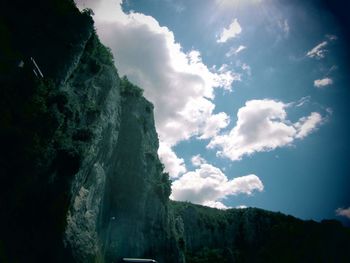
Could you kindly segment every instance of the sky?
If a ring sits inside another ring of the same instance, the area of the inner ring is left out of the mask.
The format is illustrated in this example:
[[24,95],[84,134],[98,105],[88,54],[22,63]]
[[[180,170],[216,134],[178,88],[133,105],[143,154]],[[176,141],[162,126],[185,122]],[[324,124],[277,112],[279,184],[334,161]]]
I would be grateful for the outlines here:
[[93,8],[96,30],[102,42],[112,50],[119,75],[125,75],[134,83],[143,88],[145,97],[153,103],[156,127],[160,142],[159,155],[172,181],[172,199],[191,202],[221,209],[255,207],[292,215],[304,219],[321,220],[325,218],[334,218],[350,225],[350,175],[348,122],[350,111],[348,105],[349,95],[348,34],[344,21],[338,17],[334,10],[315,1],[257,0],[76,0],[79,8]]

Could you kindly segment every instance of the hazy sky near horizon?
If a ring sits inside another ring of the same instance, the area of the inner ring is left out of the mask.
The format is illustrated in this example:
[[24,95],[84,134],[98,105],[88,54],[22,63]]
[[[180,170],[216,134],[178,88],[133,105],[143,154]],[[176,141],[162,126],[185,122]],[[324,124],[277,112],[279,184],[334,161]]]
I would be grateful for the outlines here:
[[159,154],[173,181],[171,198],[220,208],[252,206],[274,211],[279,211],[305,219],[337,218],[346,221],[350,216],[350,176],[348,123],[350,110],[348,106],[349,88],[347,41],[344,27],[332,13],[311,1],[258,0],[79,0],[80,7],[90,7],[95,11],[94,19],[97,32],[103,43],[111,48],[119,72],[144,89],[144,95],[155,105],[155,121],[160,140]]

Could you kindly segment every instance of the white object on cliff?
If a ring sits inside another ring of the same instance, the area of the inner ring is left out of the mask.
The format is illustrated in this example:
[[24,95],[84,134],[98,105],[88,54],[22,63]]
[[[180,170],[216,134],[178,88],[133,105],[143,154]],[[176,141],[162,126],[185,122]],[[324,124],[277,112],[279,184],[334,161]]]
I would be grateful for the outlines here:
[[131,258],[123,258],[123,261],[126,262],[131,262],[146,263],[157,263],[157,261],[152,259],[147,259]]
[[39,67],[35,61],[33,57],[30,58],[35,68],[33,70],[36,76],[37,74],[37,76],[40,75],[42,79],[43,77],[44,79],[44,77]]

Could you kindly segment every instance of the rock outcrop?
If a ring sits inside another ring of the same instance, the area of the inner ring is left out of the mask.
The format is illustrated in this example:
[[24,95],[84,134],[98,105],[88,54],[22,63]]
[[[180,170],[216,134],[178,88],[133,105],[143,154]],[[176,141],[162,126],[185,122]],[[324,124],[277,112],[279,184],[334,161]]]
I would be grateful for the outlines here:
[[345,228],[336,220],[325,220],[320,223],[313,221],[305,221],[279,213],[266,211],[261,209],[253,208],[220,210],[182,202],[172,202],[171,206],[179,224],[183,225],[182,238],[183,247],[186,252],[186,263],[207,262],[326,262],[345,262],[349,261],[348,249],[350,245],[350,229]]
[[[9,14],[5,14],[1,27],[11,35],[6,37],[16,41],[19,45],[11,45],[4,64],[7,76],[4,82],[1,127],[3,147],[1,157],[4,181],[9,190],[2,193],[1,211],[3,215],[0,234],[0,258],[5,262],[116,262],[123,257],[150,257],[162,262],[183,262],[184,257],[178,245],[169,208],[170,182],[157,155],[158,141],[153,118],[153,105],[142,96],[142,90],[132,84],[125,78],[120,78],[114,64],[110,51],[101,44],[94,32],[92,20],[88,11],[80,13],[71,1],[43,1],[36,2],[36,8],[21,1],[13,1],[6,6],[7,11],[20,9],[22,17],[17,21]],[[32,72],[31,56],[44,74],[44,79]],[[13,144],[8,143],[24,139],[25,143]],[[21,9],[28,5],[28,12]],[[24,65],[16,67],[21,60]],[[31,39],[33,32],[37,37]],[[12,101],[5,101],[7,96]],[[27,26],[25,20],[31,21]]]
[[[76,68],[64,89],[77,91],[77,87],[85,91],[80,96],[87,96],[87,100],[96,105],[101,105],[100,114],[94,123],[94,138],[79,171],[75,176],[72,185],[72,200],[68,215],[66,234],[66,243],[72,248],[76,259],[81,262],[114,262],[124,257],[146,257],[155,258],[160,262],[181,262],[182,257],[176,242],[168,207],[168,200],[170,193],[170,182],[167,174],[163,172],[163,166],[160,162],[157,155],[158,139],[154,124],[153,113],[153,105],[142,97],[142,90],[128,82],[126,78],[120,79],[113,66],[105,66],[99,61],[97,56],[95,62],[96,65],[102,65],[97,73],[88,74],[84,62]],[[81,58],[87,61],[95,56],[91,52],[100,44],[94,35],[92,42]],[[95,94],[89,97],[89,91]]]

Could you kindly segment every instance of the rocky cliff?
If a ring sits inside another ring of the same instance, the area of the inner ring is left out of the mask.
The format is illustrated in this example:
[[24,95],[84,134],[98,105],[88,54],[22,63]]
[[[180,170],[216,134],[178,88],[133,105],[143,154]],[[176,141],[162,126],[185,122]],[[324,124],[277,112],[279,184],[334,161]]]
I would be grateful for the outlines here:
[[0,173],[3,187],[0,193],[0,262],[119,262],[122,257],[149,257],[161,262],[277,262],[281,256],[287,259],[282,262],[321,262],[325,259],[331,262],[346,262],[347,257],[343,252],[349,245],[349,230],[333,222],[321,224],[303,221],[277,214],[255,209],[222,211],[183,203],[169,202],[170,182],[157,155],[158,141],[153,118],[153,105],[142,96],[142,90],[124,78],[120,78],[114,66],[112,55],[99,41],[95,33],[89,9],[80,14],[71,0],[39,0],[34,3],[17,0],[1,2],[0,30],[1,40],[0,79],[1,83],[0,106]]
[[205,262],[328,262],[345,262],[349,261],[348,249],[350,245],[350,230],[343,227],[337,220],[325,220],[320,223],[312,221],[304,221],[290,216],[255,208],[220,210],[182,202],[172,202],[171,206],[177,218],[177,223],[182,226],[182,237],[181,241],[186,252],[186,263]]
[[[126,78],[120,79],[113,66],[102,66],[97,73],[87,74],[85,62],[79,65],[68,80],[66,88],[73,90],[80,86],[83,90],[80,96],[87,96],[88,102],[101,106],[98,118],[94,122],[93,130],[94,138],[91,142],[81,167],[72,182],[72,201],[68,214],[65,235],[65,241],[74,251],[75,258],[82,262],[114,262],[124,257],[147,257],[156,258],[161,262],[165,262],[164,253],[169,259],[174,258],[176,263],[181,256],[178,250],[168,209],[168,200],[170,193],[170,182],[167,174],[163,172],[163,167],[157,156],[158,141],[153,118],[153,105],[142,97],[142,90],[129,82]],[[92,36],[91,45],[83,54],[82,59],[87,61],[95,56],[90,52],[100,45],[96,36]],[[96,65],[104,65],[97,58]],[[95,94],[87,95],[90,91]]]
[[[8,42],[8,47],[2,66],[3,93],[1,108],[1,162],[3,182],[9,188],[1,193],[1,212],[3,216],[0,233],[0,255],[3,262],[116,262],[123,257],[151,257],[163,262],[183,262],[183,256],[178,246],[169,209],[170,182],[157,156],[158,140],[154,125],[152,104],[143,98],[141,89],[133,85],[125,78],[119,78],[110,52],[99,41],[94,31],[92,20],[87,11],[81,14],[71,1],[53,1],[38,1],[34,7],[21,1],[8,2],[1,23],[2,32]],[[11,16],[11,11],[22,12],[19,21]],[[44,77],[38,75],[39,69]]]

